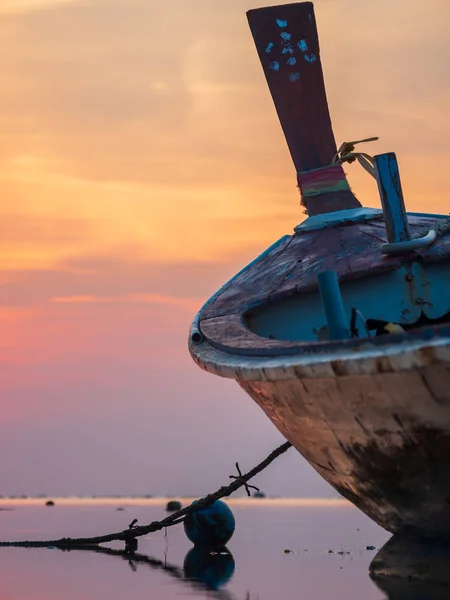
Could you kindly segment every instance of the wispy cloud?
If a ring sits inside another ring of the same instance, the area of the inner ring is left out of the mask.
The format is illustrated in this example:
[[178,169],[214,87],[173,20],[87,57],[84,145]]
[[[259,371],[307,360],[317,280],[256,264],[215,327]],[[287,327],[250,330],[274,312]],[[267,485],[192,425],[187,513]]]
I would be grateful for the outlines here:
[[141,304],[143,303],[158,304],[165,306],[173,306],[182,309],[193,311],[199,308],[202,302],[200,298],[173,297],[156,294],[127,294],[119,296],[94,296],[86,295],[53,297],[50,302],[68,304],[108,304],[112,303]]
[[5,15],[27,13],[45,9],[58,8],[65,5],[74,4],[80,0],[2,0],[0,4],[0,16]]
[[[244,11],[261,5],[261,0],[73,0],[3,0],[0,4],[0,393],[5,400],[0,420],[17,415],[17,432],[0,438],[1,451],[9,457],[0,471],[3,488],[19,477],[25,491],[48,480],[45,472],[36,476],[36,463],[52,469],[52,481],[64,481],[73,493],[74,472],[90,493],[99,480],[98,471],[123,482],[119,473],[136,474],[148,471],[148,457],[155,456],[155,474],[170,473],[155,448],[179,446],[181,458],[168,464],[180,470],[172,480],[192,486],[192,464],[207,456],[211,464],[198,473],[215,473],[231,434],[245,441],[247,430],[268,431],[258,411],[230,383],[203,376],[190,361],[185,341],[191,319],[203,301],[244,264],[303,219],[296,188],[295,173],[253,45]],[[449,0],[356,2],[352,0],[315,0],[329,104],[338,142],[379,134],[381,141],[366,149],[373,153],[395,150],[399,158],[408,209],[448,212],[450,137],[448,114],[450,98],[448,23],[450,12]],[[379,205],[375,183],[353,164],[348,169],[353,187],[364,204]],[[105,457],[106,468],[88,470],[107,440],[116,459]],[[67,434],[54,443],[64,413],[74,442],[72,455],[67,449]],[[200,451],[191,440],[212,438]],[[73,414],[79,415],[80,430],[73,435]],[[146,460],[141,469],[128,469],[141,456]],[[118,434],[110,433],[115,410]],[[193,448],[189,461],[182,446]],[[183,419],[173,418],[183,406]],[[42,446],[53,443],[48,456]],[[243,459],[250,445],[243,443]],[[85,442],[90,430],[92,447]],[[29,460],[31,446],[36,460]]]

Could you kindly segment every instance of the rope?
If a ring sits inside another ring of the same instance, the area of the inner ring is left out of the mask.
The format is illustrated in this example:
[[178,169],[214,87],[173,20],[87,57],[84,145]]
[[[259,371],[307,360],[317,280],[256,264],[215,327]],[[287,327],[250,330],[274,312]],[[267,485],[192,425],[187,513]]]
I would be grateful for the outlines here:
[[[374,161],[372,156],[362,152],[354,152],[356,144],[374,141],[378,140],[378,137],[365,138],[367,139],[348,142],[344,142],[338,150],[332,160],[332,165],[341,165],[345,162],[351,163],[357,160],[362,167],[376,180]],[[437,237],[450,232],[450,217],[443,219],[439,219],[429,225],[425,228],[413,234],[412,239],[417,240],[430,235],[432,231],[435,233],[434,239],[425,240],[423,245],[428,245],[434,242]],[[399,243],[395,244],[386,244],[384,247],[385,253],[391,254],[391,250],[395,253],[402,252]],[[411,242],[405,242],[405,244],[411,244]]]
[[[206,598],[215,598],[218,600],[233,600],[234,596],[229,591],[222,589],[212,589],[206,582],[199,579],[194,579],[186,577],[184,568],[172,563],[167,562],[167,560],[162,560],[134,551],[121,550],[105,547],[90,546],[86,547],[78,547],[74,550],[94,553],[108,556],[117,557],[127,561],[133,571],[137,570],[137,564],[147,565],[152,569],[161,571],[192,589],[207,594]],[[226,549],[222,549],[220,553],[231,555]]]
[[351,163],[357,160],[360,164],[371,176],[375,178],[375,171],[373,158],[366,153],[360,152],[354,152],[356,144],[374,141],[378,140],[378,137],[365,138],[367,139],[348,142],[344,142],[337,151],[332,160],[332,165],[338,164],[340,165],[345,162]]
[[264,460],[247,473],[236,478],[227,486],[222,486],[219,490],[200,499],[193,504],[173,513],[161,521],[156,521],[144,526],[134,526],[135,521],[131,523],[128,529],[120,532],[88,538],[63,538],[55,540],[39,541],[28,541],[0,542],[0,547],[16,547],[39,548],[51,546],[62,549],[78,548],[121,540],[129,543],[131,539],[143,536],[148,534],[182,522],[185,516],[202,508],[212,505],[216,500],[230,495],[241,487],[246,486],[248,481],[267,467],[279,456],[284,453],[292,446],[291,442],[286,442],[277,448]]
[[356,145],[365,142],[379,140],[378,136],[362,140],[343,143],[333,158],[330,165],[308,171],[297,172],[297,180],[302,199],[301,203],[305,206],[304,198],[330,193],[334,193],[344,191],[351,191],[342,166],[344,162],[353,163],[356,159],[371,176],[375,177],[373,161],[372,157],[366,153],[354,152]]
[[343,191],[350,191],[350,188],[342,168],[340,164],[334,164],[309,171],[299,172],[297,175],[298,186],[301,192],[302,198],[315,196],[328,193]]
[[449,232],[450,232],[450,217],[438,219],[433,222],[425,228],[413,234],[412,239],[421,238],[429,233],[430,229],[434,230],[437,236],[441,236]]
[[[369,175],[376,179],[374,159],[369,154],[362,152],[355,152],[355,147],[359,144],[378,140],[378,137],[371,137],[360,140],[345,142],[340,146],[333,158],[330,165],[317,169],[297,173],[297,180],[301,195],[301,205],[306,206],[305,198],[340,191],[351,191],[342,167],[343,163],[352,163],[357,161]],[[389,243],[382,246],[381,251],[386,254],[401,254],[420,249],[432,244],[438,237],[450,232],[450,218],[442,218],[430,223],[426,228],[412,235],[410,240],[403,242]]]
[[411,235],[411,239],[401,242],[395,242],[383,244],[381,247],[381,252],[385,254],[392,255],[408,254],[412,252],[421,250],[433,244],[440,235],[444,235],[450,231],[450,218],[447,217],[430,223],[427,227]]

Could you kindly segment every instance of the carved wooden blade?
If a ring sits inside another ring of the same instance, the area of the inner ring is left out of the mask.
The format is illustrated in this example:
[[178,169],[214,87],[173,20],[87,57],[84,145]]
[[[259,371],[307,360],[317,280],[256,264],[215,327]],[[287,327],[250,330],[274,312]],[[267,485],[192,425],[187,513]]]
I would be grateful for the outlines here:
[[[250,27],[264,72],[297,173],[308,171],[329,165],[336,152],[336,146],[328,108],[321,64],[318,37],[313,5],[310,1],[263,8],[248,11],[247,15]],[[307,202],[309,214],[362,206],[350,191],[340,191],[315,197],[313,211]]]

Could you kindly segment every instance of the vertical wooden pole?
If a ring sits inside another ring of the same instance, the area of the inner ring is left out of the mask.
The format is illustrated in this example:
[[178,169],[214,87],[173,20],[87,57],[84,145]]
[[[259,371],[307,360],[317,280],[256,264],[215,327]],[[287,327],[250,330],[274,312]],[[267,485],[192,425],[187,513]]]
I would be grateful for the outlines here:
[[320,272],[317,277],[318,283],[326,316],[329,331],[331,340],[341,340],[350,338],[349,325],[349,321],[346,316],[342,297],[338,281],[337,275],[334,270]]
[[403,242],[411,239],[402,190],[398,165],[395,153],[386,153],[374,156],[375,174],[382,205],[386,227],[388,240],[391,243]]

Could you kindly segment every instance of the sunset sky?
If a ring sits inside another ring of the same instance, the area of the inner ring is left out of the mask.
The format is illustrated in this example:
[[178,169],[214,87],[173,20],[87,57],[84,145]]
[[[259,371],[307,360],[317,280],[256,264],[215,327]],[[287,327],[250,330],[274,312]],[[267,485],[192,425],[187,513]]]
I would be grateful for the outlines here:
[[[284,440],[237,384],[200,372],[187,352],[188,327],[199,307],[228,277],[302,220],[294,171],[248,28],[244,11],[263,5],[258,0],[0,0],[0,395],[0,494],[202,494],[226,483],[237,459],[245,470]],[[328,97],[337,142],[379,135],[380,141],[363,148],[372,154],[395,150],[399,159],[408,210],[448,213],[450,134],[450,44],[448,34],[449,0],[380,0],[371,3],[352,0],[318,0],[315,4]],[[293,450],[256,481],[270,494],[317,496],[335,495]],[[374,181],[354,164],[348,170],[352,188],[364,205],[379,206]]]

